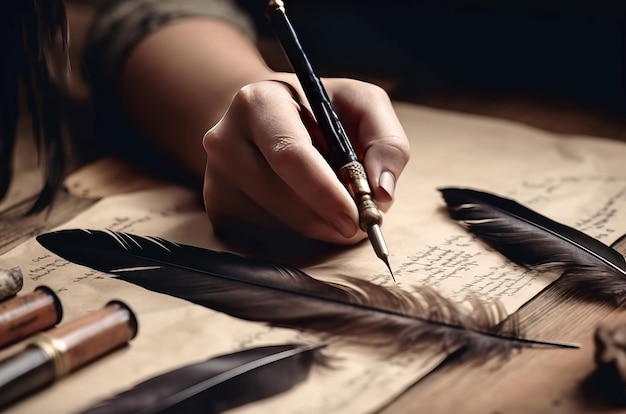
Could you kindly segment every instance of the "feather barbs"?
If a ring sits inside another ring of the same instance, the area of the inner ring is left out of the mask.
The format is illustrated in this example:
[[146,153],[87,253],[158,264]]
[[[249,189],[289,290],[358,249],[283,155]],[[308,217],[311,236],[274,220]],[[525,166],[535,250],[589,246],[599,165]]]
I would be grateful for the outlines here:
[[611,299],[619,303],[626,301],[626,260],[622,254],[598,240],[576,229],[557,222],[511,200],[487,192],[462,188],[442,188],[440,191],[447,205],[450,216],[511,261],[533,269],[541,270],[562,271],[567,287],[576,287],[590,295]]
[[184,366],[149,379],[136,385],[130,389],[102,401],[82,412],[82,414],[147,414],[188,412],[217,413],[282,393],[305,381],[314,366],[328,367],[327,357],[320,352],[326,344],[318,343],[309,345],[301,344],[274,345],[247,349]]
[[[367,345],[387,346],[387,352],[432,349],[448,352],[466,347],[467,353],[479,359],[497,355],[507,356],[511,350],[531,346],[558,344],[521,338],[516,324],[500,324],[496,317],[503,316],[477,300],[473,302],[474,308],[469,310],[428,288],[416,287],[414,293],[377,285],[362,279],[348,277],[341,279],[342,283],[331,283],[316,279],[293,267],[273,262],[173,243],[163,239],[148,238],[124,233],[115,233],[116,237],[105,231],[62,230],[38,236],[37,240],[45,247],[68,260],[114,275],[118,278],[156,292],[168,294],[239,318],[317,333],[327,340],[350,342]],[[120,245],[119,238],[132,240]]]

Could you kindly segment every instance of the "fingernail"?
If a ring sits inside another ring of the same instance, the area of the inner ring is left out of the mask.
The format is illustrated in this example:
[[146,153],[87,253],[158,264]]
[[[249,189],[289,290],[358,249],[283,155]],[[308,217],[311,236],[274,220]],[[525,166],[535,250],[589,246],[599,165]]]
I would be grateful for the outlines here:
[[355,235],[357,231],[357,225],[355,221],[348,215],[342,214],[341,216],[334,220],[333,225],[344,237],[349,238]]
[[394,175],[388,171],[383,171],[380,176],[379,181],[379,187],[386,192],[390,199],[394,197],[393,196],[395,191],[395,185],[396,183]]

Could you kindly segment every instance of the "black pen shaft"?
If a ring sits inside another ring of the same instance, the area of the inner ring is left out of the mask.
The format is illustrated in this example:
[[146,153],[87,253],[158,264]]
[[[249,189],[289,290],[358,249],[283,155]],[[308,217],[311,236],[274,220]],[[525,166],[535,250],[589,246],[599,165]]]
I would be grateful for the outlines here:
[[357,156],[341,122],[333,108],[327,93],[320,79],[315,73],[299,41],[294,29],[284,12],[269,12],[269,18],[280,40],[283,49],[299,80],[314,115],[329,148],[328,161],[335,170],[350,162],[357,161]]
[[376,254],[387,266],[393,278],[393,274],[388,259],[389,253],[380,226],[382,222],[382,215],[373,200],[373,196],[364,167],[359,161],[344,127],[333,108],[327,93],[320,79],[315,73],[285,12],[282,0],[270,0],[268,8],[268,17],[274,28],[284,51],[294,70],[303,89],[312,111],[328,147],[325,157],[351,195],[355,202],[359,213],[359,225],[362,230],[366,231]]

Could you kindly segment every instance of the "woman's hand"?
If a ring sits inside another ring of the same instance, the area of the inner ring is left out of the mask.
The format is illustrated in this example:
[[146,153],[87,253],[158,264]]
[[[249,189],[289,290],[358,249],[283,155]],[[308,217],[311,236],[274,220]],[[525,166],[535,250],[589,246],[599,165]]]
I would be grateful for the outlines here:
[[[308,108],[298,103],[304,96],[294,75],[277,73],[276,81],[262,81],[249,84],[238,91],[225,115],[203,138],[207,159],[204,181],[204,197],[206,209],[216,232],[224,234],[233,225],[240,229],[247,223],[269,229],[292,228],[305,237],[333,243],[350,244],[361,240],[367,236],[358,228],[358,214],[354,201],[316,147],[324,148],[323,140]],[[388,96],[380,87],[354,80],[342,79],[325,79],[324,85],[360,159],[364,163],[377,204],[382,211],[387,211],[392,203],[396,183],[409,158],[409,145],[405,134],[395,114]],[[294,96],[294,89],[298,91],[298,96]],[[287,81],[293,88],[282,83]]]
[[[123,106],[128,116],[151,144],[187,172],[200,177],[204,174],[204,194],[206,209],[216,232],[232,241],[243,238],[242,230],[253,236],[259,231],[291,229],[309,238],[333,243],[350,244],[363,239],[366,235],[358,229],[357,209],[349,194],[313,144],[323,149],[323,141],[309,111],[297,103],[303,95],[295,74],[273,72],[265,63],[252,41],[229,23],[216,19],[199,19],[189,18],[167,25],[146,37],[131,52],[122,68],[120,90]],[[331,79],[324,81],[327,91],[368,174],[376,202],[384,212],[391,206],[395,184],[410,156],[407,140],[386,93],[379,87],[353,80]],[[211,127],[204,139],[204,152],[198,145],[198,137]]]

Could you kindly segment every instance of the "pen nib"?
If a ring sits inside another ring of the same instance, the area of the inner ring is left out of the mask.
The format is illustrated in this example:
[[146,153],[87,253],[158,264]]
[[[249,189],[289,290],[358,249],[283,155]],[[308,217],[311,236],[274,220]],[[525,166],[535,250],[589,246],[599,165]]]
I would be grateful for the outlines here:
[[388,258],[383,259],[383,260],[387,266],[394,284],[396,283],[396,280],[392,270],[390,266],[390,264]]
[[388,259],[389,253],[388,249],[383,237],[382,232],[379,225],[373,223],[367,230],[368,236],[371,243],[378,258],[380,258],[386,265],[391,275],[393,282],[396,283],[395,277],[391,269],[390,264]]

